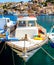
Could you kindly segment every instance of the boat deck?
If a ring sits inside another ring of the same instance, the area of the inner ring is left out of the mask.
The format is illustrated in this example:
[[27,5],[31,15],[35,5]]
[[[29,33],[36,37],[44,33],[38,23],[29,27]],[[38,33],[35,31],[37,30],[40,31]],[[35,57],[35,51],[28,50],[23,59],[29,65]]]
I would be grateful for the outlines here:
[[[37,50],[39,50],[41,46],[45,44],[48,40],[47,36],[45,39],[46,40],[36,40],[35,39],[36,43],[32,42],[34,43],[30,43],[27,41],[25,41],[26,43],[24,48],[24,41],[19,41],[15,42],[17,41],[13,42],[6,42],[7,45],[11,47],[13,51],[17,53],[20,57],[24,59],[26,63],[28,61],[30,57],[32,57],[35,52],[37,52]],[[26,51],[26,55],[28,55],[28,57],[25,57],[23,56],[25,51]]]
[[27,41],[12,41],[6,42],[8,45],[12,47],[21,51],[25,50],[24,49],[24,47],[25,47],[27,51],[31,50],[35,48],[39,48],[38,47],[43,45],[45,43],[42,43],[48,39],[46,38],[43,40],[36,40],[30,39]]

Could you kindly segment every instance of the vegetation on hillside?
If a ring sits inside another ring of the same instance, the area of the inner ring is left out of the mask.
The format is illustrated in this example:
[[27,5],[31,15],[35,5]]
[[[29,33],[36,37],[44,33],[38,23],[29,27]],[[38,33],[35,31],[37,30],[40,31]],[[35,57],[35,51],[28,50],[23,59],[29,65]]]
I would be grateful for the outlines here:
[[54,4],[54,0],[46,0],[46,2],[50,2]]

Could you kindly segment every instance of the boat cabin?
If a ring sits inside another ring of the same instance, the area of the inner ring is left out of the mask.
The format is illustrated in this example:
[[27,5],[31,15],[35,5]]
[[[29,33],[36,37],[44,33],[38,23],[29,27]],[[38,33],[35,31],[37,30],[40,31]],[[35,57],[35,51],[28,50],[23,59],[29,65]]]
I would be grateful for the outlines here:
[[30,16],[24,17],[22,17],[22,16],[18,18],[17,22],[17,26],[15,34],[16,38],[21,39],[22,38],[27,34],[28,37],[32,38],[33,36],[34,35],[38,35],[38,30],[37,23],[36,22],[37,18],[33,16],[29,17]]
[[33,16],[34,17],[30,16],[32,17],[21,17],[23,16],[19,17],[17,21],[18,27],[33,27],[37,25],[36,21],[37,19],[37,18]]

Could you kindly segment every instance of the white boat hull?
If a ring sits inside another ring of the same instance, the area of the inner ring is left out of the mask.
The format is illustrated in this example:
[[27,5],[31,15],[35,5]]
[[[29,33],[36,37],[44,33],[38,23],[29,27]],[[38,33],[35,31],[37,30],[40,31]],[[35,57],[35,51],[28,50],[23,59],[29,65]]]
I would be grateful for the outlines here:
[[54,43],[54,33],[48,33],[48,37],[50,40],[50,41]]

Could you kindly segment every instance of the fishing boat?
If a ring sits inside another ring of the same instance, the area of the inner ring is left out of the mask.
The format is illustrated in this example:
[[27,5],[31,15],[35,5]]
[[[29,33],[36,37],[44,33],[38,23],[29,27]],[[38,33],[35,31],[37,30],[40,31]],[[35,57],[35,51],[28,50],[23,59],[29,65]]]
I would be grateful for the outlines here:
[[13,33],[9,33],[8,37],[9,41],[6,41],[6,44],[11,47],[12,50],[18,54],[16,55],[18,55],[25,60],[26,63],[38,50],[39,50],[41,46],[45,44],[48,40],[46,32],[46,29],[41,26],[38,24],[37,24],[36,20],[37,22],[37,18],[34,16],[19,16],[17,20],[17,25],[16,29]]

